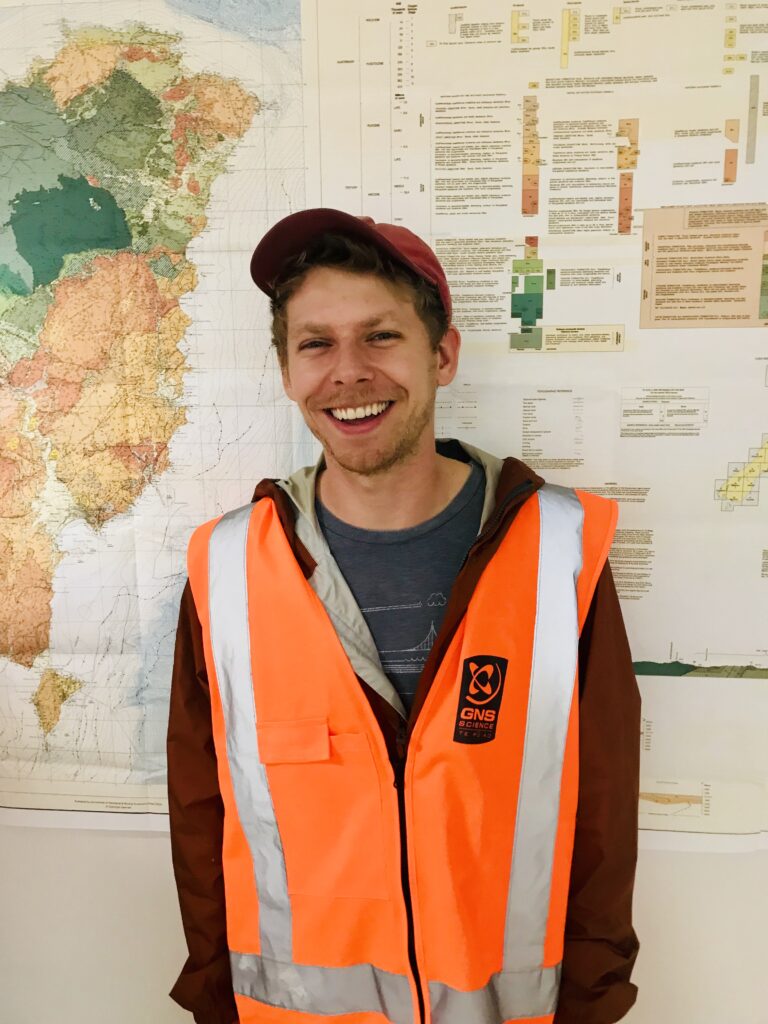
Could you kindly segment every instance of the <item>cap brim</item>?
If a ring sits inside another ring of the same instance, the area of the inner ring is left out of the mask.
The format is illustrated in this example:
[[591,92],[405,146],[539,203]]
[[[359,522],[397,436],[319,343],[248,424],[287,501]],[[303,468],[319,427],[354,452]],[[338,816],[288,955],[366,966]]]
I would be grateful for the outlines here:
[[250,264],[251,277],[257,286],[271,298],[274,294],[273,285],[285,261],[303,250],[319,235],[325,232],[336,232],[357,237],[370,242],[421,277],[425,277],[424,270],[419,268],[401,254],[398,249],[373,227],[356,216],[331,208],[313,208],[290,215],[277,222],[262,238],[253,253]]

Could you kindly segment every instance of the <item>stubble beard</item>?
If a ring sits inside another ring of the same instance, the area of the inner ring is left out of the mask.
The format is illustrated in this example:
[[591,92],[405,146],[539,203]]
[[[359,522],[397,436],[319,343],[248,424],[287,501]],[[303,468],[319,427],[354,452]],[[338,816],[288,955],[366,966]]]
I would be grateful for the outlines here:
[[392,444],[384,450],[362,451],[356,456],[351,453],[337,452],[333,444],[325,434],[310,427],[311,431],[323,447],[327,463],[329,456],[343,470],[366,477],[371,477],[387,472],[398,464],[406,461],[415,454],[424,431],[432,420],[435,401],[434,395],[431,400],[427,400],[411,417],[400,436],[393,439]]

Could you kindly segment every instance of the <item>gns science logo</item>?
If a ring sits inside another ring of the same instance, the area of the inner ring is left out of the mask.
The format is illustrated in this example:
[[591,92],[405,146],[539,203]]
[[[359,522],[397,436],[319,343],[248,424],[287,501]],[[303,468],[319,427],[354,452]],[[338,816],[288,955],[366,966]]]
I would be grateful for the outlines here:
[[464,660],[461,687],[453,737],[455,742],[477,744],[492,741],[495,736],[508,660],[494,655],[477,655]]

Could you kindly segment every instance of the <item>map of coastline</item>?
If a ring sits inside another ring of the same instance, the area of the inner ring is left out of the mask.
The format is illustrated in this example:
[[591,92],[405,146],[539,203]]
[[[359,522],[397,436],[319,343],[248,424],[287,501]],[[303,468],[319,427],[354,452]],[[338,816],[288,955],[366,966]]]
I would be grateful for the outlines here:
[[[227,158],[260,110],[260,101],[231,78],[185,70],[178,36],[135,24],[120,29],[91,26],[64,30],[64,42],[52,61],[34,60],[24,81],[8,82],[0,92],[0,584],[6,597],[0,606],[0,657],[42,673],[32,701],[44,736],[57,726],[63,703],[87,682],[48,667],[54,574],[62,556],[56,537],[76,517],[96,530],[132,507],[140,495],[169,465],[169,442],[188,417],[183,401],[183,378],[188,368],[179,345],[190,322],[179,301],[196,287],[196,270],[187,257],[187,244],[204,229],[212,184],[227,168]],[[66,494],[66,509],[51,498]]]

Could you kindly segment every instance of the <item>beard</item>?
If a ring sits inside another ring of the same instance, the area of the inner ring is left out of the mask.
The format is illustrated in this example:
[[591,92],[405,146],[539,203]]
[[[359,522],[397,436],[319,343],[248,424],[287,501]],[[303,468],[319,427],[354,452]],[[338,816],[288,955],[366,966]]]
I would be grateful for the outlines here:
[[320,430],[310,425],[310,430],[320,443],[323,449],[327,464],[329,457],[345,471],[367,477],[371,477],[387,472],[395,466],[406,461],[417,452],[422,435],[433,419],[435,401],[434,396],[415,411],[398,435],[374,445],[370,445],[366,450],[354,451],[354,438],[350,438],[348,444],[349,450],[345,450],[345,439],[330,438]]

